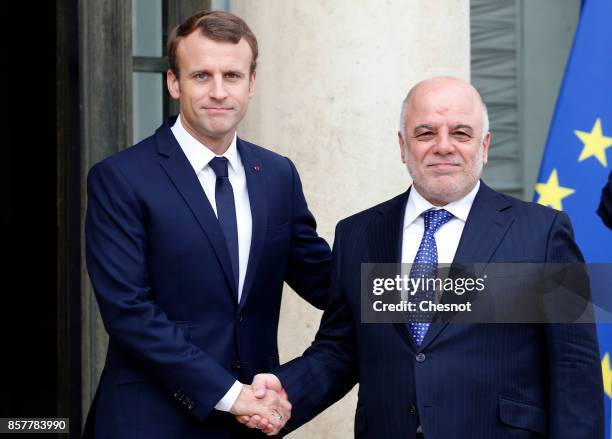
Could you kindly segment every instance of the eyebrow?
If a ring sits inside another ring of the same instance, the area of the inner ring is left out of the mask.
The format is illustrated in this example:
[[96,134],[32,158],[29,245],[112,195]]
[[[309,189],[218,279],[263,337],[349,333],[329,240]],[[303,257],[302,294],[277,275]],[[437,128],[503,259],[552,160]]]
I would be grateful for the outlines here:
[[[234,74],[244,76],[247,74],[244,71],[239,68],[230,68],[221,72],[223,75],[230,74]],[[195,70],[189,72],[188,75],[193,75],[203,73],[210,75],[214,74],[213,73],[210,69],[204,68],[200,68],[202,69],[193,69]]]
[[454,125],[453,129],[464,129],[473,130],[473,127],[469,125],[465,124],[459,124],[455,126]]
[[[416,126],[415,127],[413,132],[416,136],[416,134],[420,129],[425,129],[434,131],[436,129],[433,125],[429,124],[421,124]],[[453,130],[461,129],[465,129],[470,131],[474,130],[472,126],[467,124],[458,124],[452,127]]]
[[210,72],[208,70],[204,69],[194,69],[193,71],[189,71],[188,74],[188,76],[193,76],[197,74],[210,74]]
[[421,124],[417,126],[416,125],[413,131],[415,134],[419,129],[423,129],[434,130],[434,129],[433,125],[427,124]]

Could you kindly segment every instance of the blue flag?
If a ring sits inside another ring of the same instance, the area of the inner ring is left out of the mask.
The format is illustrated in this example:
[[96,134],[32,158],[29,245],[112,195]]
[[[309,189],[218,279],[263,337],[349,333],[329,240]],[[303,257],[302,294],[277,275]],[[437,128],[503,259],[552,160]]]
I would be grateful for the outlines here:
[[[573,223],[576,239],[588,263],[612,263],[612,231],[606,227],[596,213],[600,200],[602,186],[606,185],[612,166],[612,0],[583,0],[581,15],[550,129],[538,180],[535,189],[535,202],[567,212]],[[600,343],[606,414],[606,438],[610,438],[610,420],[612,389],[612,324],[600,324],[597,329]],[[604,285],[597,281],[597,285],[592,285],[594,304],[598,303],[597,295],[612,294],[610,284]]]

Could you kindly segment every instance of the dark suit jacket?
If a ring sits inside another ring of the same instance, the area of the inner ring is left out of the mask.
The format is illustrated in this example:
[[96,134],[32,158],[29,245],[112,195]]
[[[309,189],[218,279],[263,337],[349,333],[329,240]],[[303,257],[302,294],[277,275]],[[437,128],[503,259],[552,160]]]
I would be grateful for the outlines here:
[[86,252],[88,269],[105,327],[109,334],[109,347],[102,377],[90,415],[88,434],[95,428],[95,438],[218,438],[243,437],[258,433],[244,429],[231,415],[212,409],[236,380],[250,383],[254,374],[269,371],[278,365],[277,328],[284,280],[309,302],[322,309],[326,303],[331,261],[329,245],[315,233],[316,223],[308,209],[296,169],[288,159],[238,138],[237,147],[245,168],[252,215],[252,240],[248,267],[240,304],[232,277],[230,259],[221,228],[195,173],[170,130],[172,120],[160,127],[153,136],[95,165],[88,175],[88,204],[86,226]]
[[598,208],[597,213],[601,218],[604,223],[608,228],[612,229],[612,172],[610,172],[608,179],[607,185],[603,187],[601,199],[600,204]]
[[[421,347],[416,346],[406,324],[360,324],[360,266],[362,262],[398,262],[400,258],[401,231],[408,192],[393,199],[341,221],[336,230],[330,300],[314,343],[301,357],[283,366],[277,372],[293,403],[293,416],[288,428],[295,428],[338,399],[359,380],[359,398],[355,421],[355,438],[413,439],[419,421],[427,439],[584,438],[601,438],[603,434],[602,380],[597,339],[594,326],[585,324],[432,324]],[[469,262],[554,262],[581,261],[582,257],[574,241],[569,220],[564,213],[499,194],[482,183],[466,223],[454,261]]]

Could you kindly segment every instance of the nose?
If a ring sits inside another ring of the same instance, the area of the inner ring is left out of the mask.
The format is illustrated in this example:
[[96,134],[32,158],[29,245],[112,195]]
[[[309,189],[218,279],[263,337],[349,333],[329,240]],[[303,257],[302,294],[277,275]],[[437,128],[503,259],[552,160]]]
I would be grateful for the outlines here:
[[446,130],[440,130],[436,139],[436,142],[434,146],[433,152],[438,154],[445,155],[450,154],[454,152],[454,146],[452,142],[452,138]]
[[209,96],[213,99],[218,100],[222,100],[227,97],[227,93],[224,86],[223,77],[220,75],[214,77],[213,81],[211,81],[211,87],[209,91]]

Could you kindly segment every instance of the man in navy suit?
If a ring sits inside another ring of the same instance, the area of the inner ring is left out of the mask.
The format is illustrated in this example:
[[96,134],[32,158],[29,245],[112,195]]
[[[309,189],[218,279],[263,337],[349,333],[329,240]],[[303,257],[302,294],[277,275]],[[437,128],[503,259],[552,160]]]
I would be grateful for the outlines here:
[[238,423],[233,415],[256,414],[269,422],[263,424],[269,434],[277,432],[290,417],[291,407],[283,393],[267,392],[264,398],[256,399],[249,385],[254,375],[278,367],[277,331],[282,288],[285,281],[310,303],[322,309],[326,305],[332,255],[326,242],[316,234],[316,223],[308,209],[296,169],[291,160],[236,137],[236,127],[243,118],[255,89],[257,41],[244,21],[228,12],[197,13],[177,27],[169,39],[167,85],[172,98],[180,100],[180,115],[167,121],[149,138],[95,165],[89,173],[86,236],[88,269],[109,340],[106,362],[88,420],[85,435],[97,438],[239,438],[263,435]]
[[[391,324],[361,324],[361,263],[470,263],[521,262],[562,263],[583,261],[566,214],[494,192],[480,180],[490,141],[486,108],[478,92],[471,85],[451,77],[429,79],[412,88],[403,104],[399,137],[401,156],[413,179],[413,186],[397,197],[341,221],[336,229],[329,303],[313,345],[301,357],[281,367],[275,375],[257,375],[252,386],[258,395],[266,388],[284,388],[293,406],[293,416],[286,428],[295,429],[344,395],[358,381],[359,397],[355,419],[355,438],[425,439],[472,438],[579,438],[600,439],[603,435],[602,379],[595,328],[593,324],[444,324],[436,320]],[[249,426],[257,425],[258,416],[238,418]]]

